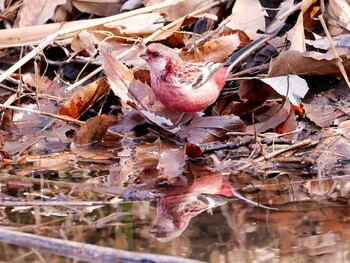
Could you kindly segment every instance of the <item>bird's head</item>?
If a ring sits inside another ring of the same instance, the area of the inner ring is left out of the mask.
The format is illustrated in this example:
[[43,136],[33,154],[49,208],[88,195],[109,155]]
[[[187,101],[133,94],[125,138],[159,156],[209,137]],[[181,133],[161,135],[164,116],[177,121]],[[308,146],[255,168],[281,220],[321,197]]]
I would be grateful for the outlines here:
[[140,57],[147,61],[148,64],[150,68],[152,74],[156,75],[161,74],[163,74],[172,63],[174,63],[182,61],[180,57],[178,56],[174,50],[161,44],[155,43],[153,43],[148,46],[145,51],[140,54]]

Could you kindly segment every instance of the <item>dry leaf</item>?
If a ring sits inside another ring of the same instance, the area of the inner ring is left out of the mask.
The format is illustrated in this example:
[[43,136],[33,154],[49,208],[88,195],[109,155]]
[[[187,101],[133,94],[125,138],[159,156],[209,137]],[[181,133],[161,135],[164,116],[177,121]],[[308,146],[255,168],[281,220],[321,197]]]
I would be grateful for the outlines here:
[[101,141],[103,136],[104,136],[107,131],[108,127],[117,123],[117,119],[115,116],[107,115],[100,115],[90,119],[79,129],[74,138],[74,144],[77,146],[90,145],[97,142]]
[[[274,107],[272,107],[267,111],[259,116],[260,115],[255,116],[256,118],[261,120],[262,116],[266,120],[262,122],[255,125],[255,128],[257,132],[264,132],[270,129],[274,129],[279,125],[286,121],[290,115],[290,113],[294,114],[291,110],[291,106],[289,100],[285,100],[282,105],[276,103]],[[253,132],[254,130],[252,126],[248,126],[246,130]]]
[[97,48],[95,44],[97,44],[99,42],[93,33],[89,31],[85,30],[79,32],[78,37],[75,37],[71,45],[72,49],[76,52],[80,52],[80,51],[85,49],[89,54],[92,58],[93,57],[95,56],[97,52]]
[[[348,138],[350,134],[349,129],[350,125],[350,121],[346,121],[339,125],[337,129],[328,129],[326,130],[323,138],[317,146],[314,153],[319,155],[317,159],[318,171],[318,179],[321,180],[325,176],[332,175],[336,175],[339,169],[339,165],[337,168],[337,161],[343,158],[349,158],[350,146]],[[345,164],[341,165],[342,169],[341,174],[350,174],[350,166]]]
[[343,110],[344,109],[339,109],[339,107],[331,106],[333,105],[321,104],[320,105],[310,104],[304,103],[303,106],[305,113],[306,117],[307,117],[317,125],[320,127],[326,128],[331,126],[334,122],[336,120],[341,117],[346,115]]
[[329,3],[328,8],[328,12],[331,17],[335,20],[337,24],[350,31],[350,2],[347,0],[330,0]]
[[24,27],[44,24],[48,19],[52,17],[54,13],[57,6],[61,4],[65,4],[67,0],[24,0],[15,23],[20,27]]
[[323,128],[327,128],[333,125],[337,125],[346,119],[348,119],[350,115],[350,90],[344,82],[340,82],[336,87],[320,93],[308,98],[307,103],[303,102],[303,106],[306,116],[317,125]]
[[265,31],[265,16],[268,16],[267,13],[262,6],[259,0],[237,0],[233,6],[232,13],[229,17],[225,19],[223,23],[230,21],[225,25],[233,30],[239,29],[243,31],[252,39],[256,39],[258,36],[258,30]]
[[[173,21],[181,17],[185,16],[194,11],[209,5],[210,4],[216,1],[212,0],[200,0],[182,1],[174,0],[172,1],[167,1],[169,2],[169,6],[165,8],[160,9],[159,12],[165,14],[166,19],[169,21]],[[144,2],[145,6],[149,6],[157,4],[162,3],[165,1],[163,0],[145,0]]]
[[77,118],[81,115],[96,102],[103,96],[107,94],[109,90],[109,86],[107,81],[105,78],[101,78],[87,85],[73,93],[60,109],[58,114],[69,116],[73,118]]
[[231,54],[236,50],[241,43],[238,34],[230,34],[230,35],[219,37],[215,39],[209,41],[205,43],[201,49],[204,60],[204,61],[211,62],[221,62],[224,60]]
[[79,11],[87,13],[94,14],[101,16],[107,16],[114,15],[119,13],[121,7],[125,1],[124,0],[120,1],[110,0],[73,0],[72,2],[73,4]]
[[287,96],[292,104],[295,105],[300,105],[301,99],[305,96],[309,89],[306,81],[298,76],[296,75],[290,75],[286,76],[283,76],[271,78],[264,78],[260,80],[267,84],[282,96]]
[[[301,53],[295,50],[289,50],[281,53],[275,58],[270,62],[269,77],[278,76],[292,74],[308,76],[327,75],[341,75],[338,65],[338,60],[334,56],[333,52],[328,52],[324,54],[316,52],[307,52]],[[343,61],[342,63],[347,71],[350,71],[350,60],[347,54],[341,56]]]
[[287,34],[288,39],[291,41],[291,45],[290,50],[297,50],[303,53],[306,49],[305,44],[305,34],[304,36],[305,23],[304,19],[306,19],[304,16],[307,11],[316,1],[317,0],[305,0],[307,1],[302,1],[301,11],[299,15],[296,23],[294,26]]
[[143,2],[143,0],[127,0],[123,5],[120,10],[120,12],[128,11],[136,9],[142,6]]
[[105,43],[100,43],[99,48],[102,64],[103,62],[104,71],[106,75],[111,88],[117,97],[118,96],[123,102],[133,101],[128,96],[128,89],[131,83],[134,78],[132,71],[127,68],[124,64],[114,57],[109,53],[109,48]]

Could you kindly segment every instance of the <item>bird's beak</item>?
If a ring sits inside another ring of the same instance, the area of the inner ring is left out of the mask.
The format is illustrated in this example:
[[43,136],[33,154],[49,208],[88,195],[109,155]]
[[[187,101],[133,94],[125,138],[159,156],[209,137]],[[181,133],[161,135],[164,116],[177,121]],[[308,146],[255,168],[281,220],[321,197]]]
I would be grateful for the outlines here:
[[149,58],[149,56],[145,51],[141,53],[140,56],[141,58],[147,61]]

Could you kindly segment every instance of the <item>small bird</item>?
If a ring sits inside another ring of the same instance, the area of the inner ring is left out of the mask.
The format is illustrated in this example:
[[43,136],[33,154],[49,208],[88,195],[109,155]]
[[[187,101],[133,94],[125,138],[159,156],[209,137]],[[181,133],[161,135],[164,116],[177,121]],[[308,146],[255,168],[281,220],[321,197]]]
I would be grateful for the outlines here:
[[251,51],[257,48],[266,41],[268,37],[262,37],[247,45],[239,51],[240,52],[233,63],[227,68],[224,63],[200,62],[191,63],[183,61],[174,50],[161,44],[155,43],[149,45],[144,52],[140,53],[140,57],[147,61],[150,69],[151,77],[151,87],[157,99],[167,107],[171,109],[183,112],[201,112],[216,101],[222,89],[226,82],[227,77],[232,68],[241,60],[247,56],[247,51]]

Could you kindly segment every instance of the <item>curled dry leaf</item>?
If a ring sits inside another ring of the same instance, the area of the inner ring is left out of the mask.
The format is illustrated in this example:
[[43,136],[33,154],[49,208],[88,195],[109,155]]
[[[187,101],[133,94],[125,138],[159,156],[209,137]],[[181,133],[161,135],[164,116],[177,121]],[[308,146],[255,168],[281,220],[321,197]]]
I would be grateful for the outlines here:
[[143,0],[127,0],[123,5],[120,10],[121,12],[133,10],[142,6],[143,2]]
[[69,0],[70,1],[66,1],[66,3],[58,6],[56,9],[55,13],[52,18],[53,21],[58,22],[63,22],[71,20],[71,19],[77,15],[77,11],[74,7],[71,1]]
[[267,13],[262,6],[259,0],[237,0],[234,5],[232,10],[232,14],[222,22],[224,23],[229,22],[225,25],[233,30],[239,29],[243,31],[252,39],[256,39],[258,36],[258,30],[265,31],[265,16],[267,16]]
[[350,11],[350,2],[347,0],[330,0],[329,3],[328,8],[328,12],[330,16],[334,20],[332,24],[334,26],[340,26],[350,31],[350,15],[349,17]]
[[79,11],[87,13],[94,14],[101,16],[107,16],[114,15],[119,13],[121,7],[125,1],[113,1],[107,0],[103,1],[99,0],[73,0],[72,2],[73,4]]
[[53,16],[55,10],[58,5],[65,4],[67,0],[24,0],[15,22],[19,27],[25,27],[44,24],[49,18]]
[[[290,50],[296,50],[302,52],[306,51],[305,40],[305,36],[304,31],[307,26],[309,20],[313,19],[313,16],[315,16],[317,12],[315,12],[311,14],[309,13],[316,1],[317,0],[305,0],[307,1],[302,1],[301,6],[301,11],[299,15],[296,23],[293,28],[288,31],[287,36],[289,41],[290,39],[291,45]],[[319,5],[318,8],[319,10]]]
[[53,95],[55,95],[47,91],[52,84],[53,86],[53,81],[48,78],[49,77],[37,75],[32,73],[25,73],[27,74],[22,74],[21,77],[24,83],[28,86],[34,90],[39,91],[37,92]]
[[[307,52],[301,53],[295,50],[289,50],[281,53],[275,58],[270,62],[269,76],[271,77],[291,74],[295,74],[301,76],[308,76],[331,75],[341,75],[338,65],[339,60],[334,56],[333,52],[328,52],[324,54],[317,52]],[[343,61],[342,63],[347,71],[350,71],[350,60],[347,53],[340,56]]]
[[[210,4],[216,1],[214,0],[197,0],[185,1],[171,0],[173,1],[168,1],[169,5],[165,8],[160,9],[159,12],[165,14],[166,19],[169,21],[173,21],[177,19],[185,16],[194,11],[209,5]],[[164,2],[164,0],[145,0],[144,2],[145,6],[149,6],[157,4]]]
[[290,110],[289,114],[286,120],[278,125],[277,130],[278,133],[283,134],[287,134],[283,136],[285,139],[289,139],[293,140],[297,139],[298,134],[296,133],[291,133],[297,129],[297,124],[295,114],[293,110]]
[[238,34],[230,34],[230,35],[218,37],[205,43],[201,49],[204,60],[204,61],[209,62],[221,62],[224,60],[231,54],[236,50],[241,43]]
[[[294,120],[295,122],[295,117],[293,111],[291,110],[291,106],[289,100],[285,100],[283,104],[274,103],[272,107],[267,111],[260,115],[256,116],[256,118],[261,120],[261,122],[254,125],[257,132],[264,132],[270,129],[274,129],[287,120],[291,112],[292,112]],[[247,127],[248,132],[249,131],[254,131],[252,124],[251,126]],[[288,125],[292,126],[291,124]]]
[[74,38],[71,45],[72,49],[76,52],[80,52],[82,50],[86,50],[89,54],[91,56],[95,56],[97,52],[97,49],[95,44],[99,42],[93,33],[89,31],[85,30],[83,30]]
[[109,115],[99,115],[89,120],[79,129],[74,138],[74,144],[77,146],[91,145],[93,143],[101,141],[106,132],[107,132],[108,127],[117,123],[117,118],[113,116]]
[[191,158],[204,157],[204,154],[200,147],[194,144],[190,143],[186,143],[185,148],[185,154]]
[[133,101],[128,96],[128,89],[131,83],[134,78],[132,71],[127,68],[124,64],[110,54],[109,50],[108,45],[104,44],[105,43],[100,43],[99,48],[102,64],[103,62],[104,71],[106,75],[111,88],[116,96],[117,96],[124,102]]
[[80,116],[89,108],[103,96],[107,94],[109,90],[109,84],[105,78],[101,78],[87,85],[73,93],[59,110],[59,114],[69,116],[73,118],[77,118]]

